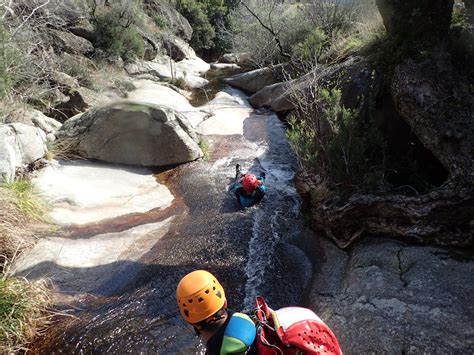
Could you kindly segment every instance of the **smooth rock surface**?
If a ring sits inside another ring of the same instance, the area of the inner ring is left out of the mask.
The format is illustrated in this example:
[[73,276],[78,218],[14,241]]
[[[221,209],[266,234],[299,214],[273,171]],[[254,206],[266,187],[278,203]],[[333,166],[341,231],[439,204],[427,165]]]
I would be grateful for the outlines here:
[[108,162],[144,166],[161,166],[178,164],[195,160],[203,155],[197,143],[197,138],[193,129],[186,117],[171,108],[134,101],[119,101],[99,108],[90,110],[83,114],[67,121],[57,133],[57,137],[71,140],[75,149],[83,158],[96,159]]
[[203,61],[199,58],[185,59],[178,62],[170,61],[170,58],[166,57],[158,57],[153,62],[147,61],[136,61],[125,66],[127,73],[133,76],[139,77],[143,75],[151,75],[155,77],[159,80],[169,80],[173,78],[184,79],[186,85],[190,88],[199,88],[204,86],[209,82],[205,79],[199,76],[210,69],[210,65]]
[[84,296],[91,292],[98,294],[111,294],[124,283],[132,279],[140,269],[140,260],[168,230],[173,217],[170,217],[164,221],[139,225],[123,231],[100,233],[87,238],[67,238],[56,236],[43,238],[17,261],[12,272],[18,276],[27,276],[29,280],[43,279],[47,277],[53,283],[56,294],[56,302],[69,303],[79,296]]
[[136,80],[134,83],[136,89],[128,93],[127,99],[137,102],[165,106],[171,108],[184,115],[195,129],[203,120],[206,115],[206,112],[192,106],[186,98],[176,91],[166,86],[158,84],[149,80]]
[[15,175],[15,169],[32,162],[43,157],[47,150],[46,144],[46,135],[41,129],[21,123],[12,123],[0,126],[0,177],[9,181],[13,179]]
[[270,107],[276,112],[280,112],[289,110],[294,108],[294,106],[290,101],[286,99],[286,95],[289,85],[286,81],[282,83],[277,83],[270,85],[266,86],[258,91],[249,98],[249,102],[251,103],[253,107],[259,108],[264,107]]
[[172,195],[166,187],[157,183],[151,172],[145,169],[122,167],[101,163],[95,163],[83,161],[70,161],[55,164],[42,169],[33,181],[47,201],[51,204],[52,208],[49,216],[55,223],[62,225],[90,223],[131,213],[145,212],[158,207],[163,208],[169,206],[173,199]]
[[224,80],[230,85],[249,92],[254,93],[268,85],[270,85],[280,81],[281,79],[280,77],[283,66],[279,65],[271,68],[263,68],[243,73],[237,74]]
[[243,134],[243,126],[244,120],[250,116],[253,110],[250,105],[249,105],[245,95],[238,91],[230,88],[220,92],[216,95],[214,99],[209,102],[209,104],[202,107],[205,111],[209,112],[210,117],[201,123],[197,129],[200,134],[207,135],[215,134],[218,135],[224,135]]
[[320,238],[318,264],[310,293],[310,305],[335,333],[345,354],[385,353],[389,354],[402,353],[410,354],[433,353],[471,353],[474,345],[474,305],[471,298],[474,293],[474,265],[472,261],[452,259],[447,251],[431,247],[409,246],[396,241],[386,239],[362,241],[357,244],[347,253],[337,248],[329,241]]

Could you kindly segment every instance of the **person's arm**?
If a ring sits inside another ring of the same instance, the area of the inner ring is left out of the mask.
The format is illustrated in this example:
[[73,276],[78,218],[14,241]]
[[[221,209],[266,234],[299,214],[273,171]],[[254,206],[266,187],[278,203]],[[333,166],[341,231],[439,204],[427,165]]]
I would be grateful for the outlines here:
[[265,192],[264,185],[260,185],[262,186],[258,186],[255,190],[255,193],[253,198],[254,200],[254,204],[256,204],[260,202],[263,198],[265,194]]
[[243,187],[238,185],[237,183],[234,187],[234,193],[239,203],[241,202],[240,197],[244,192],[244,191]]

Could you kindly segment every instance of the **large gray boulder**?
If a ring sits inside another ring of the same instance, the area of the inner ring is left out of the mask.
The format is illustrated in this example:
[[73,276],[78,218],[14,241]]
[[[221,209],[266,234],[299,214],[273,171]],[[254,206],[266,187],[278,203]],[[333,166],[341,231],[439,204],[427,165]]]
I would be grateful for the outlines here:
[[340,63],[330,66],[318,66],[314,70],[299,78],[290,81],[277,83],[266,86],[258,91],[250,97],[250,102],[255,108],[268,107],[277,113],[290,111],[295,108],[299,98],[309,94],[314,95],[317,87],[336,87],[342,90],[342,103],[347,107],[352,108],[356,108],[362,100],[368,98],[372,91],[377,91],[382,83],[380,75],[373,70],[370,61],[360,56],[351,56]]
[[349,252],[344,252],[327,240],[319,239],[316,273],[309,293],[310,305],[335,333],[345,354],[364,354],[373,353],[384,354],[471,353],[474,346],[474,304],[472,300],[474,289],[474,262],[452,258],[449,252],[438,248],[419,246],[412,246],[388,239],[368,240],[355,244]]
[[166,107],[131,101],[119,101],[106,106],[90,110],[65,122],[57,134],[59,139],[68,139],[75,147],[77,153],[86,158],[97,159],[108,162],[145,166],[160,166],[177,164],[192,161],[201,157],[202,153],[197,143],[197,138],[187,119],[178,112]]
[[47,36],[50,38],[49,41],[57,53],[61,53],[65,52],[73,54],[80,54],[84,55],[92,53],[94,51],[94,47],[91,42],[84,38],[67,31],[61,31],[53,29],[48,29]]
[[245,53],[227,53],[223,55],[218,59],[218,63],[233,64],[235,64],[241,66],[250,66],[254,64],[249,54]]
[[282,82],[266,86],[251,96],[249,100],[253,107],[257,108],[266,107],[271,107],[276,113],[283,112],[290,110],[294,108],[294,104],[287,98],[288,89],[290,86],[290,82]]
[[160,2],[153,0],[144,0],[144,8],[147,14],[153,19],[158,18],[164,21],[166,27],[170,29],[173,33],[181,38],[186,41],[190,40],[192,36],[193,30],[191,26],[184,16],[183,16],[175,9],[170,5],[169,5],[164,2]]
[[276,83],[283,79],[283,65],[277,65],[279,66],[269,67],[258,69],[244,73],[238,74],[224,80],[230,85],[249,92],[254,93],[268,85]]
[[16,168],[21,167],[43,157],[47,150],[46,144],[46,135],[41,129],[21,123],[12,123],[0,126],[0,180],[4,180],[10,181],[14,178]]
[[195,51],[191,48],[192,47],[183,40],[178,37],[172,36],[164,36],[162,39],[163,44],[162,45],[166,52],[168,56],[169,56],[174,60],[178,62],[184,59],[192,59],[196,57]]
[[25,18],[34,13],[34,19],[39,19],[39,21],[43,21],[52,27],[63,27],[77,24],[83,20],[88,18],[90,10],[86,0],[51,0],[47,1],[29,0],[16,0],[10,5],[15,13]]

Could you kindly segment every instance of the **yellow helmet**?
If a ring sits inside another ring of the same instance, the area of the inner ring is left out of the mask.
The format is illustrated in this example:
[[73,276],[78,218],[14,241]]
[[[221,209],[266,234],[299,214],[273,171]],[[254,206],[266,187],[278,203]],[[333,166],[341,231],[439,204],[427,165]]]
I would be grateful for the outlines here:
[[195,324],[213,315],[223,307],[225,303],[225,294],[222,286],[212,274],[204,270],[197,270],[188,274],[182,278],[177,287],[176,294],[179,309],[183,317],[188,323]]

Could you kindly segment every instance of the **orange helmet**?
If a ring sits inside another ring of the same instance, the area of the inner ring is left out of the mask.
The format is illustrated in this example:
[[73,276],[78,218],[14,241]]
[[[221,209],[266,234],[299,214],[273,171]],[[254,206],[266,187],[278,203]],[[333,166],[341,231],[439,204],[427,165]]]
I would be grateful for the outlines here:
[[253,192],[253,191],[258,185],[258,181],[257,177],[253,174],[246,174],[242,183],[244,191],[249,194]]
[[204,270],[197,270],[188,274],[182,278],[177,287],[176,294],[178,306],[182,316],[188,323],[195,324],[213,315],[223,307],[225,303],[225,294],[222,286],[212,274]]

